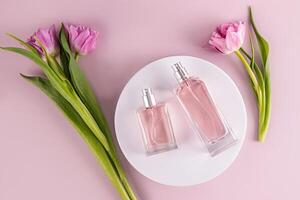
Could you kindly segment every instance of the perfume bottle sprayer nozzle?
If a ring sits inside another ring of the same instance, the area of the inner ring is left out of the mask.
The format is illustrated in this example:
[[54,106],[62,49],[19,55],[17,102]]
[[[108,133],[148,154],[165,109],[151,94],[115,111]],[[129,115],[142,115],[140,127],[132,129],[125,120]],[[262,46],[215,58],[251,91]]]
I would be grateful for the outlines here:
[[174,64],[173,63],[172,68],[174,72],[174,75],[177,81],[180,82],[184,81],[184,80],[188,79],[189,75],[188,77],[188,73],[184,67],[181,62],[178,62]]
[[156,104],[155,98],[152,92],[152,89],[150,88],[146,88],[142,90],[142,94],[144,105],[147,108],[149,108],[156,105]]

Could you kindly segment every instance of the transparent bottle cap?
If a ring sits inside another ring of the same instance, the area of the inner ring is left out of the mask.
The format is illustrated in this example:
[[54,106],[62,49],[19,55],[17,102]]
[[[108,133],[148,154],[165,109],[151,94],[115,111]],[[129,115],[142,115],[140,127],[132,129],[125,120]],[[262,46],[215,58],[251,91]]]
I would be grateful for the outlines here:
[[144,104],[146,108],[149,108],[156,105],[156,104],[155,98],[152,92],[152,89],[150,88],[146,88],[142,90],[142,95]]
[[182,82],[184,80],[188,79],[188,73],[184,67],[181,62],[178,62],[174,64],[173,63],[172,68],[174,72],[174,75],[176,79],[178,82]]

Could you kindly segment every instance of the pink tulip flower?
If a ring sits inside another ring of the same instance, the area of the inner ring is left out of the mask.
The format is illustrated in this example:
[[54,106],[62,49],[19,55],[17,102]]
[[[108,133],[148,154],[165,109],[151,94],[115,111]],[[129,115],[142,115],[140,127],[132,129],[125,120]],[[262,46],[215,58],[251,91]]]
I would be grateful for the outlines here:
[[229,54],[238,50],[242,45],[244,41],[245,37],[245,31],[246,27],[245,22],[237,22],[233,23],[226,23],[218,26],[214,32],[213,32],[209,41],[209,43],[211,46],[219,51],[224,54]]

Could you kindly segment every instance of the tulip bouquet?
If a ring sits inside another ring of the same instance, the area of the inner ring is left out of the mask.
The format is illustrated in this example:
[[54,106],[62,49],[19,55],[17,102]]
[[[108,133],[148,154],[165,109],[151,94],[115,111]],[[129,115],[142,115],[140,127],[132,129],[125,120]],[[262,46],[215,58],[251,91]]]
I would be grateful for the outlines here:
[[43,76],[29,76],[21,74],[22,77],[36,86],[55,102],[58,107],[65,115],[77,130],[95,156],[109,178],[120,194],[121,198],[125,200],[133,200],[137,199],[127,180],[125,173],[118,159],[108,124],[98,104],[95,96],[87,80],[81,70],[78,61],[80,55],[85,55],[95,48],[98,32],[84,26],[79,26],[71,25],[65,26],[62,23],[59,35],[56,31],[54,25],[49,28],[43,29],[39,29],[25,42],[13,35],[7,34],[25,48],[9,47],[2,47],[2,49],[19,54],[28,58],[38,65],[43,72]]
[[252,87],[256,97],[259,116],[258,125],[258,141],[264,141],[265,139],[269,124],[270,119],[271,105],[271,96],[269,68],[268,63],[269,47],[268,43],[262,36],[258,31],[254,22],[252,13],[251,8],[249,8],[250,22],[256,38],[258,44],[260,56],[260,66],[255,57],[255,49],[251,34],[249,34],[249,38],[251,46],[251,54],[247,53],[245,49],[241,48],[244,42],[246,27],[245,22],[228,23],[218,26],[216,30],[212,34],[209,44],[214,48],[220,52],[227,55],[228,54],[235,53],[244,65],[247,72],[249,76]]

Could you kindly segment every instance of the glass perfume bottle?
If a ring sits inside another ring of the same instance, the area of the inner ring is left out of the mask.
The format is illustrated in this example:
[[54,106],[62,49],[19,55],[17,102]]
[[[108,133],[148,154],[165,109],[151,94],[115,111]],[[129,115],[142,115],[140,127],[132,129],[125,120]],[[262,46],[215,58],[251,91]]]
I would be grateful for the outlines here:
[[166,104],[162,103],[157,104],[150,88],[146,88],[148,89],[143,89],[142,94],[144,105],[145,107],[140,108],[137,112],[138,117],[142,131],[144,144],[145,145],[146,153],[149,155],[177,148],[175,139]]
[[176,95],[180,103],[189,117],[193,124],[194,129],[200,136],[202,140],[205,144],[209,153],[213,156],[218,154],[235,144],[237,140],[232,130],[219,110],[214,102],[212,97],[209,92],[204,82],[198,78],[189,76],[186,70],[179,61],[173,65],[174,74],[179,84],[176,90]]

